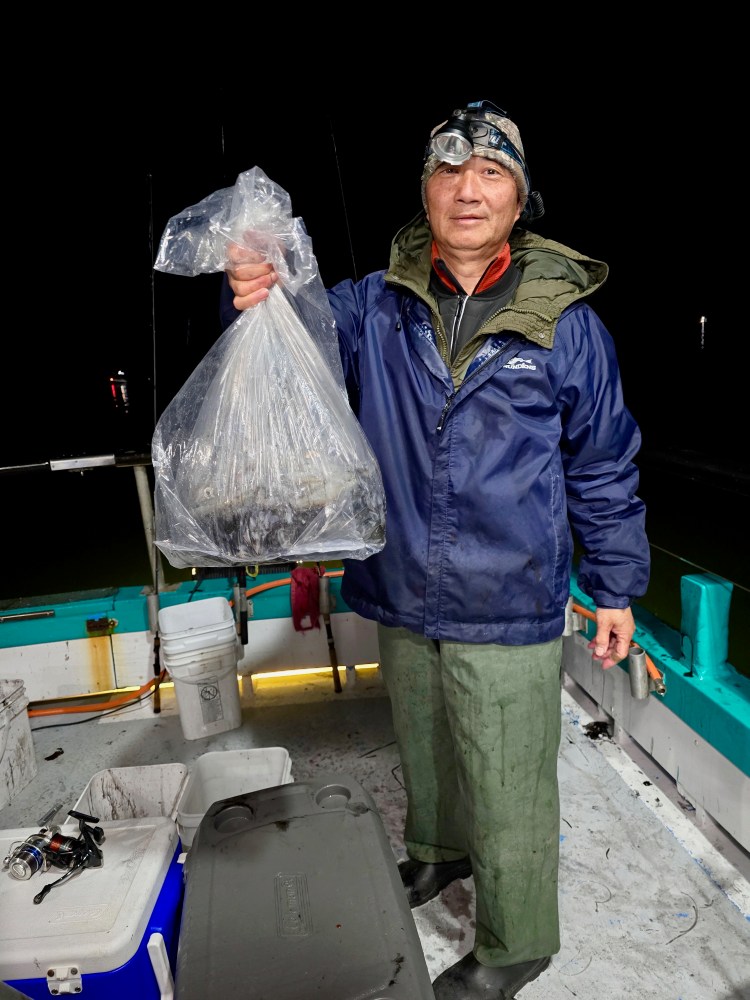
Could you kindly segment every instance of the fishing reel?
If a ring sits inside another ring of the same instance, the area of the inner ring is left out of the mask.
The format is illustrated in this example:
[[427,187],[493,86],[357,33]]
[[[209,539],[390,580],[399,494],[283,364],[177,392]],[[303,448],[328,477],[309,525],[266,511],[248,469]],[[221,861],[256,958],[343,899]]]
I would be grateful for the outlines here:
[[105,840],[102,828],[88,825],[98,823],[98,818],[90,816],[71,810],[68,815],[78,820],[80,833],[78,837],[62,834],[59,827],[53,825],[27,837],[24,841],[14,843],[3,862],[3,870],[8,870],[11,877],[20,880],[28,880],[38,872],[45,873],[53,867],[65,870],[65,874],[59,879],[45,886],[34,898],[34,903],[40,903],[52,888],[68,880],[85,868],[102,867],[103,855],[99,845]]

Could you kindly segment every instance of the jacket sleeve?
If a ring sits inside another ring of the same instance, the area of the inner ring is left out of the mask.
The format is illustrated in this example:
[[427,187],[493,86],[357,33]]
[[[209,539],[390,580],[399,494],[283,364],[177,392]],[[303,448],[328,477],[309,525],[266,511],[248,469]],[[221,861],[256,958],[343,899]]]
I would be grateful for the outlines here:
[[241,313],[234,307],[233,302],[234,295],[228,281],[226,273],[222,275],[222,283],[220,293],[220,301],[219,306],[221,327],[224,331],[238,318]]
[[361,373],[360,368],[361,356],[360,343],[364,333],[364,316],[374,312],[378,301],[384,294],[383,276],[385,271],[371,273],[357,282],[346,279],[328,290],[328,297],[336,325],[345,383],[351,407],[358,416]]
[[647,591],[650,568],[650,551],[645,529],[645,505],[637,494],[639,475],[634,459],[641,445],[641,432],[624,402],[621,376],[612,337],[591,308],[583,303],[562,314],[556,334],[568,356],[559,395],[562,425],[561,443],[569,520],[574,536],[583,550],[578,567],[578,585],[599,607],[624,608]]

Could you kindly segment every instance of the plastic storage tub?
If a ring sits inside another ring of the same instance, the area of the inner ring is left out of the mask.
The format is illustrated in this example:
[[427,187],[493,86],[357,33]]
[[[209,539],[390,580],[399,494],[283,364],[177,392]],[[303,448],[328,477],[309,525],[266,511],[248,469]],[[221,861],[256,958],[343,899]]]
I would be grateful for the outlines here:
[[27,711],[29,700],[25,693],[25,686],[21,679],[0,680],[0,809],[11,803],[16,793],[25,787],[38,774],[33,740]]
[[208,809],[216,801],[238,795],[291,782],[291,763],[288,751],[281,746],[253,749],[209,752],[200,756],[191,767],[188,777],[177,804],[177,822],[183,846],[189,848],[196,830]]
[[224,1000],[233,996],[251,1000],[307,1000],[314,997],[342,1000],[435,1000],[420,940],[382,820],[371,797],[352,778],[336,773],[313,781],[291,783],[214,803],[201,821],[185,865],[185,892],[175,979],[175,1000]]
[[[177,804],[186,782],[188,773],[187,765],[179,763],[170,763],[105,769],[95,773],[74,805],[72,810],[96,817],[99,822],[127,819],[167,817],[176,822]],[[78,831],[78,820],[68,817],[61,826],[66,834]]]

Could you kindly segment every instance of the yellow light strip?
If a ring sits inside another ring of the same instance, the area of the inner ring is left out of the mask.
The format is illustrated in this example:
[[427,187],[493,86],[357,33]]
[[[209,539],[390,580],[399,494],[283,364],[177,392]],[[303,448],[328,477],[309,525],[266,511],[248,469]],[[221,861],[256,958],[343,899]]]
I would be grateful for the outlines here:
[[[332,667],[320,667],[318,668],[306,668],[283,670],[277,670],[257,673],[253,672],[250,676],[255,680],[260,679],[279,677],[296,677],[310,675],[332,674]],[[358,664],[354,666],[357,671],[368,670],[377,670],[379,666],[376,662],[371,664]],[[340,667],[339,670],[345,670],[347,667]]]
[[[125,693],[138,691],[140,686],[128,686],[120,688],[91,692],[29,703],[30,708],[59,703],[64,704],[76,701],[81,701],[81,710],[85,712],[85,702],[90,700],[105,698],[111,695],[121,695]],[[284,670],[279,670],[247,674],[238,674],[238,678],[251,677],[253,681],[264,679],[299,677],[321,675],[332,675],[332,667],[322,667],[315,668],[304,668]],[[356,672],[373,671],[378,671],[379,663],[355,664]],[[160,691],[166,688],[174,688],[174,680],[166,679],[159,684]],[[346,670],[346,666],[340,666],[339,670]]]

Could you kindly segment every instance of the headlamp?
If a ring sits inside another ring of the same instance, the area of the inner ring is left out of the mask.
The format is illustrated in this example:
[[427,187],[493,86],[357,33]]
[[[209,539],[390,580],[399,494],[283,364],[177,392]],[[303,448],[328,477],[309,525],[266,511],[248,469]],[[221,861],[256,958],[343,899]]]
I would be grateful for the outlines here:
[[532,191],[529,174],[523,156],[504,131],[486,118],[487,112],[502,118],[508,118],[507,112],[488,101],[469,102],[464,109],[457,109],[443,126],[439,128],[431,138],[425,153],[425,160],[431,153],[440,160],[455,166],[466,162],[475,152],[476,146],[504,153],[519,165],[523,173],[529,194],[522,217],[525,222],[540,217],[544,211],[541,195]]
[[518,163],[526,174],[526,167],[523,157],[504,132],[485,118],[487,111],[507,119],[507,113],[488,101],[470,102],[465,109],[454,110],[452,117],[432,136],[427,152],[436,155],[441,161],[456,165],[463,163],[472,156],[476,145],[504,152]]

